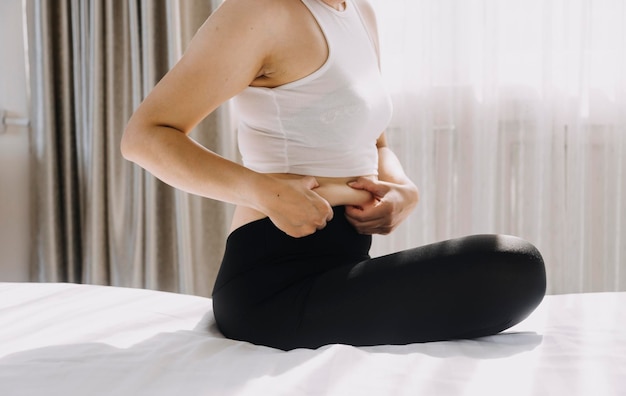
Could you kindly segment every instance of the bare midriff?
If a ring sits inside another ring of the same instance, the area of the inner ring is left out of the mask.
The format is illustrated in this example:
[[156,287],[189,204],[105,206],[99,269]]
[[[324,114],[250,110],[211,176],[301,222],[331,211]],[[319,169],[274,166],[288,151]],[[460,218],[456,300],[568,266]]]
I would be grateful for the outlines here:
[[[358,177],[316,177],[319,186],[313,190],[328,202],[332,207],[349,205],[358,206],[364,205],[372,201],[373,197],[369,192],[352,188],[347,184],[358,179]],[[239,205],[236,208],[232,219],[230,232],[248,223],[268,217],[265,214],[249,207]],[[304,176],[289,174],[271,174],[271,176],[278,178],[291,179],[296,179],[301,178]],[[377,176],[365,176],[369,178],[374,178]]]

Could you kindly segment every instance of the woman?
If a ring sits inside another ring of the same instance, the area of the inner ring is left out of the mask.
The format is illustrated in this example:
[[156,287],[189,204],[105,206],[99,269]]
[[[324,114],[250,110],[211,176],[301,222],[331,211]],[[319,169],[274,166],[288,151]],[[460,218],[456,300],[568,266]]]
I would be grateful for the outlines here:
[[[511,236],[481,235],[442,242],[370,260],[368,253],[372,234],[389,234],[417,205],[418,192],[387,145],[384,130],[391,117],[390,101],[378,71],[376,28],[372,8],[362,0],[227,0],[206,21],[177,65],[160,81],[131,118],[122,141],[123,155],[178,189],[236,205],[231,232],[213,293],[214,313],[219,328],[228,337],[287,350],[300,347],[314,348],[334,342],[356,345],[397,344],[482,336],[497,333],[524,319],[541,301],[545,292],[545,270],[539,252],[529,243]],[[187,135],[201,119],[233,96],[241,122],[238,131],[244,166],[227,160],[193,142]]]

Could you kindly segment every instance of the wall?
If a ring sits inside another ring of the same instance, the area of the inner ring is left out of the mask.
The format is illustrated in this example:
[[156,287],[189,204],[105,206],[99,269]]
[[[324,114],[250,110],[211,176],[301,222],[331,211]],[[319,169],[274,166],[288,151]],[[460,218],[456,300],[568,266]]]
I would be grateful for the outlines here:
[[[8,126],[4,133],[0,134],[0,281],[27,281],[29,277],[28,261],[29,247],[29,164],[28,160],[29,140],[27,127]],[[1,0],[0,5],[0,109],[7,111],[7,117],[28,117],[28,102],[21,0]]]

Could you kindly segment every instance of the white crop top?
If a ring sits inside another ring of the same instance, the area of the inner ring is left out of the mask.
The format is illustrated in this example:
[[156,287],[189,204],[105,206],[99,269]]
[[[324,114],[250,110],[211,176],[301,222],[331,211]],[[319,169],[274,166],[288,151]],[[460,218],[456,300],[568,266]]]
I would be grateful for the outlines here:
[[325,177],[347,177],[378,174],[378,158],[376,141],[391,119],[391,102],[380,75],[375,47],[354,2],[346,0],[346,10],[338,11],[319,0],[301,0],[315,17],[325,36],[329,50],[328,58],[322,67],[306,77],[274,88],[248,87],[233,99],[239,119],[238,140],[244,166],[261,173],[289,173]]

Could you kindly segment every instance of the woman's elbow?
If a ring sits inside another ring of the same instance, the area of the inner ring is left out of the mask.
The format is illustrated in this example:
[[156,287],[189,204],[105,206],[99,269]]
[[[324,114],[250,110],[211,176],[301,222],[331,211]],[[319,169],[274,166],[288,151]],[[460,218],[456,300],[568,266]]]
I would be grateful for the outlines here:
[[136,122],[131,119],[127,125],[122,136],[120,143],[120,150],[122,155],[124,159],[134,162],[136,162],[139,152],[141,145],[139,144],[142,139],[141,137],[142,133],[142,128],[138,126]]

